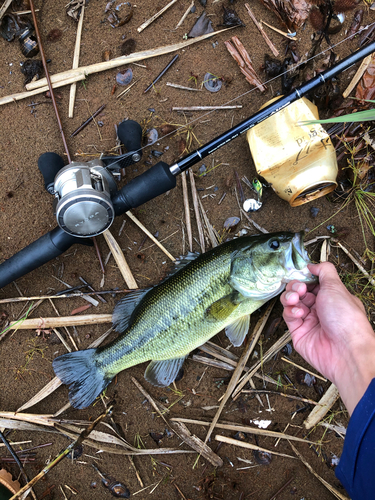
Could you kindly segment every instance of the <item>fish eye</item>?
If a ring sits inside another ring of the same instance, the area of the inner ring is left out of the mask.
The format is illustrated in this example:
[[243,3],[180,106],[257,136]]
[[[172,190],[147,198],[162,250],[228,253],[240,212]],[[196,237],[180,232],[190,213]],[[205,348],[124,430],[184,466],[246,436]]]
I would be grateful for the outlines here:
[[280,246],[280,244],[278,240],[276,239],[274,239],[269,242],[269,247],[273,250],[277,250]]

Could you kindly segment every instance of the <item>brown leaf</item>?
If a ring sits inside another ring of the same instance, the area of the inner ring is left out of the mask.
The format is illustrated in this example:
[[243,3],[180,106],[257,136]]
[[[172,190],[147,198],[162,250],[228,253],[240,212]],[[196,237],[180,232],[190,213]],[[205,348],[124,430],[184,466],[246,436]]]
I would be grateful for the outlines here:
[[85,311],[91,307],[92,305],[93,304],[88,304],[77,308],[72,311],[71,314],[72,315],[78,314]]
[[276,14],[283,27],[295,31],[297,28],[302,26],[308,17],[311,6],[306,0],[260,0],[267,8]]

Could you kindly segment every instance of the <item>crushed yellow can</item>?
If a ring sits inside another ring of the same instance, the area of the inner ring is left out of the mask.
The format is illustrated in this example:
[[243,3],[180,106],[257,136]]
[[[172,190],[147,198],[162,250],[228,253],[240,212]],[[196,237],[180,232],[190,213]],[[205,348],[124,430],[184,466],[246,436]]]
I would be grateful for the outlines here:
[[[299,122],[319,119],[317,107],[306,98],[301,98],[282,109],[251,129],[247,133],[247,139],[257,172],[261,176],[270,184],[278,196],[287,201],[292,206],[298,206],[325,195],[334,190],[337,186],[336,180],[338,169],[335,150],[328,134],[320,124],[301,125]],[[263,107],[279,99],[276,98],[266,103]]]

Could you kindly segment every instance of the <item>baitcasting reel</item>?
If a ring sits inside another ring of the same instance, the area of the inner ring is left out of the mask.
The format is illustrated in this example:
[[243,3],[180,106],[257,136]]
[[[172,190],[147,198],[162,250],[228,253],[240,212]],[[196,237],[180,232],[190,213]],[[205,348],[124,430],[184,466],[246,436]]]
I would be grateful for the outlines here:
[[115,211],[112,199],[117,190],[116,179],[121,179],[121,169],[127,166],[137,162],[141,159],[141,145],[142,129],[138,123],[129,119],[121,123],[118,128],[119,138],[129,152],[119,157],[107,157],[86,162],[80,162],[74,161],[65,167],[61,157],[54,153],[45,153],[39,158],[38,165],[45,181],[45,187],[55,198],[53,206],[58,225],[68,234],[81,238],[85,238],[99,235],[110,227],[115,217]]

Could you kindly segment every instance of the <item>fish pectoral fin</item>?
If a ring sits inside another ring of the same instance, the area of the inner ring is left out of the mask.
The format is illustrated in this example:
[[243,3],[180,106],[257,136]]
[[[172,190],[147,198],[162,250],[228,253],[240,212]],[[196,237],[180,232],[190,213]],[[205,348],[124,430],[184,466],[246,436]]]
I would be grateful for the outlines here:
[[206,318],[217,321],[222,321],[229,317],[237,308],[241,301],[240,299],[241,295],[236,291],[224,297],[213,303],[206,309],[205,314]]
[[165,360],[155,361],[151,361],[146,369],[144,374],[144,378],[150,383],[155,386],[162,387],[166,387],[170,385],[176,378],[186,358],[186,356],[183,357]]
[[250,315],[245,315],[247,316],[243,316],[225,328],[225,332],[228,338],[235,348],[241,346],[248,332],[250,324]]
[[133,291],[129,293],[122,299],[116,304],[112,317],[113,326],[116,331],[121,333],[127,329],[129,325],[131,317],[134,311],[144,296],[150,291],[152,287],[144,289],[138,289]]

